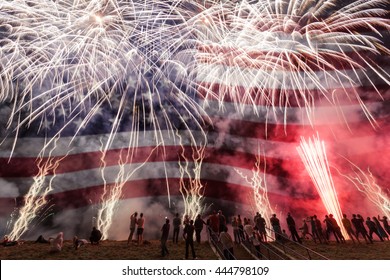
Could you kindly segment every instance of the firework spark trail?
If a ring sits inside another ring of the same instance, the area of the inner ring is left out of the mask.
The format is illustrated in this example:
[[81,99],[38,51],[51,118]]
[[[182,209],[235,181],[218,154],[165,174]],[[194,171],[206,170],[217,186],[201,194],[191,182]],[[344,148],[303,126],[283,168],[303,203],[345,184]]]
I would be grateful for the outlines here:
[[[172,3],[158,0],[148,1],[102,0],[56,1],[46,0],[18,1],[2,1],[0,13],[0,101],[10,103],[12,108],[7,127],[15,133],[15,142],[17,141],[19,129],[34,122],[45,122],[49,115],[53,120],[63,117],[64,124],[58,130],[58,135],[82,117],[74,136],[97,115],[103,106],[111,105],[116,113],[115,120],[105,150],[109,147],[120,125],[127,114],[138,115],[137,123],[149,123],[155,128],[157,143],[162,141],[159,131],[163,124],[168,130],[175,131],[175,124],[172,120],[184,114],[201,128],[200,117],[202,110],[198,104],[188,92],[193,85],[186,77],[186,69],[181,60],[180,49],[185,48],[191,34],[182,27],[195,11],[202,8],[194,3],[191,10],[179,1]],[[186,121],[184,117],[180,117],[180,121]],[[115,107],[119,100],[120,106]]]
[[[37,159],[38,174],[33,177],[33,183],[24,197],[24,204],[18,212],[18,216],[9,235],[11,240],[19,240],[24,233],[30,229],[31,223],[34,219],[40,215],[40,212],[47,203],[47,196],[53,189],[53,181],[56,176],[56,170],[61,162],[67,155],[60,158],[53,157],[51,156],[56,147],[57,138],[53,147],[49,152],[48,155],[45,159],[42,152]],[[53,175],[48,176],[51,172]],[[48,178],[49,176],[49,180],[45,180]]]
[[370,201],[379,208],[385,216],[390,217],[390,199],[388,195],[384,191],[382,187],[377,183],[375,178],[369,169],[366,172],[348,160],[351,165],[351,167],[353,174],[343,174],[338,170],[339,174],[350,181],[356,188],[359,191],[365,194]]
[[324,141],[321,141],[318,134],[309,139],[308,143],[302,136],[300,146],[297,147],[298,153],[304,163],[305,167],[311,178],[328,213],[333,215],[340,227],[345,238],[349,236],[342,225],[342,213],[338,199],[337,192],[335,188],[330,170]]
[[268,190],[266,182],[265,174],[266,166],[266,162],[264,159],[264,166],[262,171],[261,169],[262,165],[260,150],[256,157],[256,161],[251,171],[252,175],[250,178],[242,172],[237,169],[234,170],[252,187],[253,193],[253,199],[255,206],[255,210],[260,213],[267,222],[271,218],[271,214],[274,212],[271,206],[268,196]]
[[[202,213],[204,209],[203,201],[204,187],[205,187],[201,181],[201,177],[202,165],[205,155],[206,142],[205,144],[200,143],[196,145],[191,145],[191,158],[188,158],[185,147],[180,143],[181,146],[181,152],[179,155],[179,160],[178,162],[180,174],[179,190],[182,195],[184,204],[184,209],[183,218],[188,215],[189,219],[195,220],[198,214]],[[178,135],[181,143],[182,138]]]
[[108,183],[105,176],[106,162],[105,158],[107,153],[104,150],[102,145],[101,153],[102,153],[101,159],[102,165],[100,169],[101,174],[104,184],[104,188],[103,193],[101,197],[101,204],[98,210],[96,220],[96,226],[102,233],[102,239],[106,239],[110,236],[108,234],[112,224],[114,215],[115,215],[120,199],[122,195],[123,188],[133,175],[146,164],[154,152],[159,146],[157,146],[152,150],[143,163],[140,164],[136,167],[129,170],[129,166],[128,168],[127,165],[131,165],[133,156],[136,152],[136,148],[129,148],[126,153],[125,158],[123,149],[120,151],[117,165],[119,169],[113,184]]
[[193,18],[198,48],[196,56],[199,63],[194,66],[193,76],[202,83],[202,91],[206,98],[219,100],[221,108],[225,98],[234,102],[238,111],[244,110],[246,104],[253,105],[254,113],[259,114],[256,106],[260,104],[268,107],[270,111],[285,110],[293,102],[305,108],[309,120],[313,121],[316,99],[320,96],[332,105],[337,106],[340,99],[356,100],[361,106],[362,110],[372,125],[376,125],[374,117],[368,109],[356,88],[363,84],[364,80],[380,93],[376,86],[378,80],[390,86],[390,72],[376,63],[372,58],[380,56],[388,58],[390,51],[381,40],[381,31],[389,30],[390,24],[385,0],[360,0],[350,3],[334,0],[264,0],[251,5],[245,0],[236,5],[229,1],[223,5],[215,5]]

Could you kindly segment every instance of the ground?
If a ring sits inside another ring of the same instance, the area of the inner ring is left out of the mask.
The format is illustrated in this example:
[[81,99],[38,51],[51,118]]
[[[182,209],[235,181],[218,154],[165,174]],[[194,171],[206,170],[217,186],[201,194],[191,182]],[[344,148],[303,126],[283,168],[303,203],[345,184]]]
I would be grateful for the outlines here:
[[[0,246],[0,259],[4,260],[8,259],[21,260],[49,260],[53,259],[76,260],[156,260],[168,259],[169,260],[179,260],[184,259],[185,253],[184,241],[182,241],[177,245],[169,241],[168,244],[169,255],[163,258],[160,251],[160,242],[157,240],[146,241],[143,245],[139,246],[135,244],[128,246],[126,241],[108,241],[102,241],[100,245],[87,245],[75,250],[72,245],[72,241],[65,241],[64,246],[62,251],[58,253],[49,253],[50,248],[48,244],[36,244],[31,241],[27,241],[20,245],[8,247]],[[353,260],[357,259],[368,260],[390,260],[390,242],[374,242],[374,244],[354,244],[349,241],[345,244],[332,243],[328,245],[315,244],[307,240],[305,245],[333,260]],[[198,259],[205,260],[213,260],[218,259],[209,245],[207,241],[199,245],[195,243],[195,248]],[[241,255],[240,259],[248,257],[250,255]]]

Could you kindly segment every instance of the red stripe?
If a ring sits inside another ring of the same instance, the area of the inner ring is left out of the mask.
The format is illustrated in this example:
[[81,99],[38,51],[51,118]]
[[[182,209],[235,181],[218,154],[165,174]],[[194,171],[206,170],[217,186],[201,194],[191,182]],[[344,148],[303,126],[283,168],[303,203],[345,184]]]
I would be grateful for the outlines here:
[[233,67],[260,69],[265,72],[277,70],[284,71],[328,71],[341,70],[364,69],[367,64],[365,61],[379,60],[379,55],[366,51],[361,51],[358,56],[355,52],[343,52],[339,51],[332,53],[327,50],[318,53],[318,57],[314,57],[312,53],[299,52],[291,50],[287,50],[282,52],[271,50],[260,50],[231,47],[215,44],[213,45],[201,45],[197,48],[198,52],[196,58],[199,63],[207,64],[210,66],[214,65],[235,66]]
[[199,95],[203,98],[209,100],[218,100],[218,102],[226,102],[264,106],[270,105],[284,107],[304,107],[308,105],[313,105],[316,107],[337,105],[338,106],[359,104],[359,98],[366,103],[377,102],[381,102],[390,98],[390,93],[388,85],[376,85],[376,89],[381,93],[376,92],[374,87],[367,86],[356,88],[346,88],[332,89],[322,93],[319,89],[311,90],[267,89],[253,88],[249,88],[242,86],[236,86],[214,83],[201,82],[198,89]]
[[[225,165],[229,165],[234,167],[252,169],[255,161],[255,156],[249,153],[220,149],[208,148],[205,152],[205,156],[204,163],[211,163]],[[101,152],[91,152],[89,153],[82,153],[68,156],[61,161],[59,166],[56,171],[56,174],[61,174],[96,168],[100,168],[101,164],[100,160]],[[0,172],[1,177],[30,177],[34,176],[39,172],[34,158],[12,158],[9,163],[5,162],[9,159],[2,158],[0,162],[3,166]],[[177,146],[165,146],[166,157],[164,157],[162,152],[156,153],[149,158],[148,162],[178,162],[181,148]],[[278,170],[273,169],[284,161],[299,167],[302,163],[300,161],[284,160],[272,158],[266,158],[267,168],[266,172],[275,176],[280,175]],[[108,151],[106,155],[106,166],[117,166],[121,151],[126,154],[126,150],[121,150],[117,149]],[[138,148],[136,156],[133,158],[132,163],[143,163],[153,148],[148,147]],[[186,147],[185,155],[190,161],[192,158],[191,147]],[[52,169],[47,175],[53,175]],[[52,159],[59,159],[59,156]]]
[[[54,205],[54,209],[59,209],[61,210],[78,208],[96,204],[101,202],[101,197],[104,190],[104,186],[95,186],[87,188],[71,190],[46,196],[50,205]],[[207,180],[202,181],[205,187],[204,197],[230,201],[245,204],[252,204],[251,200],[253,196],[252,189],[244,186],[222,182]],[[121,199],[164,196],[168,195],[165,179],[149,179],[145,180],[139,180],[126,183],[123,188]],[[278,204],[279,209],[291,205],[291,197],[270,192],[268,194],[269,200]],[[170,186],[169,193],[172,196],[180,196],[179,185],[179,179],[171,179],[168,180]],[[24,201],[23,197],[19,197],[15,205],[15,199],[7,198],[0,198],[1,205],[13,205],[19,207],[23,205]],[[318,198],[313,197],[299,200],[300,207],[306,207],[310,209],[315,205]]]

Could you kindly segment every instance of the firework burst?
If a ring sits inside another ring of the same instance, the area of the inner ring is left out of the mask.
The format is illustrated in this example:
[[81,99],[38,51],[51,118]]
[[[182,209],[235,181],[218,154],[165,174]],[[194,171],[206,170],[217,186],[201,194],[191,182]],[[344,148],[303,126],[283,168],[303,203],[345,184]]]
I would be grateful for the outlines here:
[[[74,135],[84,128],[103,107],[111,108],[112,115],[111,134],[104,148],[108,148],[123,120],[132,120],[136,123],[133,127],[139,130],[151,126],[157,131],[155,137],[158,144],[164,141],[158,132],[162,129],[170,130],[180,125],[186,126],[189,119],[193,120],[200,127],[199,119],[201,109],[190,93],[193,86],[187,77],[185,65],[180,54],[187,42],[191,42],[185,20],[196,10],[196,5],[190,9],[184,7],[179,1],[174,4],[163,1],[120,1],[109,0],[79,1],[63,0],[55,1],[5,1],[1,2],[0,23],[0,101],[10,104],[13,109],[9,115],[8,129],[16,132],[16,140],[20,129],[39,121],[39,129],[57,127],[58,135],[68,126],[78,122]],[[63,125],[57,124],[63,117]]]
[[262,105],[275,112],[285,110],[291,105],[304,107],[310,121],[314,119],[316,100],[323,99],[333,106],[338,106],[340,100],[345,99],[359,103],[367,118],[375,125],[375,120],[361,97],[364,93],[358,90],[362,85],[375,87],[377,94],[381,99],[381,91],[376,88],[377,82],[390,86],[389,70],[377,64],[373,58],[378,56],[389,57],[389,50],[382,41],[383,37],[381,33],[388,32],[390,26],[385,1],[377,0],[340,1],[332,0],[313,1],[309,0],[276,0],[274,1],[256,1],[255,5],[243,0],[236,4],[229,0],[225,5],[213,6],[197,16],[194,25],[197,31],[198,48],[197,57],[198,63],[195,68],[196,77],[201,84],[201,90],[207,99],[217,99],[223,107],[223,101],[233,101],[237,110],[242,111],[248,105],[252,106],[255,113],[259,114],[257,105]]

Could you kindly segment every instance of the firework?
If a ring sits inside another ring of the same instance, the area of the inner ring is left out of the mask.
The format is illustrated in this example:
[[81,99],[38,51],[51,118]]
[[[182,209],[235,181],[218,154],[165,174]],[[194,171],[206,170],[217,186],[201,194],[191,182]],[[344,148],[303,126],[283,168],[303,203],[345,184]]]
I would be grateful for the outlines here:
[[48,204],[47,196],[53,189],[53,181],[56,176],[56,170],[65,156],[61,158],[51,157],[52,153],[56,147],[56,144],[49,152],[49,156],[45,159],[42,154],[39,155],[37,160],[38,174],[33,177],[33,183],[24,197],[24,204],[18,212],[18,216],[9,235],[11,240],[19,240],[24,233],[29,230],[32,221],[40,215],[40,211]]
[[235,169],[238,174],[252,187],[253,193],[253,197],[256,212],[258,212],[264,217],[266,221],[270,221],[269,220],[273,211],[268,196],[268,188],[266,182],[265,173],[266,166],[266,162],[264,159],[264,167],[263,165],[264,170],[261,169],[262,167],[261,153],[259,151],[256,157],[256,161],[251,171],[251,177],[242,173],[242,172],[237,169]]
[[[172,130],[180,123],[192,119],[200,128],[199,117],[201,109],[190,93],[193,85],[186,75],[186,66],[182,60],[181,49],[186,48],[186,42],[191,42],[191,36],[186,29],[186,19],[200,6],[194,4],[192,8],[184,7],[179,0],[173,4],[158,0],[150,1],[78,0],[36,1],[5,1],[1,2],[0,23],[0,101],[10,103],[13,111],[9,114],[8,129],[16,131],[16,140],[19,130],[36,122],[40,123],[40,129],[56,129],[59,136],[70,125],[79,122],[74,135],[84,128],[101,110],[110,109],[112,118],[111,135],[108,139],[105,148],[109,147],[124,118],[128,122],[128,115],[135,122],[134,128],[141,129],[150,126],[156,129],[156,144],[164,141],[158,131],[162,129]],[[62,125],[58,123],[62,117]]]
[[[221,6],[215,5],[201,13],[193,19],[198,43],[196,57],[199,62],[194,69],[194,75],[200,84],[200,89],[206,99],[218,100],[220,108],[226,100],[234,103],[238,111],[242,112],[246,107],[251,106],[255,114],[260,114],[258,104],[267,107],[271,112],[286,111],[289,106],[297,106],[305,108],[309,120],[314,124],[315,104],[322,99],[333,106],[339,106],[340,100],[346,99],[350,102],[357,102],[374,127],[375,119],[363,101],[364,92],[359,92],[359,86],[371,86],[377,90],[376,94],[381,98],[381,91],[377,89],[376,84],[390,85],[389,71],[376,63],[374,58],[379,56],[388,57],[390,51],[381,40],[381,31],[386,33],[390,26],[385,1],[379,0],[338,1],[334,0],[279,0],[271,1],[263,0],[250,5],[246,0],[236,4],[230,1]],[[284,123],[288,122],[285,116]]]
[[[202,163],[205,156],[205,152],[206,144],[199,143],[198,146],[191,145],[191,157],[187,156],[185,147],[181,144],[182,151],[179,156],[179,162],[178,160],[180,174],[180,178],[179,189],[182,195],[184,203],[184,207],[183,220],[186,215],[193,220],[200,214],[202,213],[204,208],[202,204],[204,190],[204,186],[201,181],[201,177]],[[181,140],[181,136],[178,135],[180,140]]]
[[[318,135],[314,137],[307,142],[302,136],[300,145],[296,148],[317,190],[328,213],[333,214],[339,225],[342,225],[342,214],[337,194],[330,171],[326,152],[325,143],[321,141]],[[344,238],[348,236],[343,226],[341,227]]]
[[145,161],[129,171],[128,165],[132,166],[131,165],[132,153],[134,153],[136,149],[128,149],[126,153],[122,150],[120,151],[118,159],[118,164],[119,170],[116,176],[114,183],[111,184],[107,183],[105,174],[106,160],[105,161],[106,154],[103,150],[103,148],[101,152],[102,154],[101,158],[102,166],[100,169],[101,175],[104,183],[103,192],[100,199],[101,201],[97,214],[96,222],[96,226],[102,233],[102,239],[107,239],[109,235],[109,230],[112,224],[114,215],[116,214],[117,207],[119,202],[122,195],[123,188],[133,175],[136,172],[145,165],[149,158],[154,152],[158,147],[158,146],[151,151],[149,156],[145,160]]
[[349,161],[353,173],[349,174],[343,174],[339,171],[342,176],[348,180],[355,186],[357,190],[365,194],[368,199],[375,205],[376,205],[385,216],[390,217],[390,201],[389,197],[381,186],[377,182],[376,178],[369,169],[366,172],[364,171],[356,165]]

